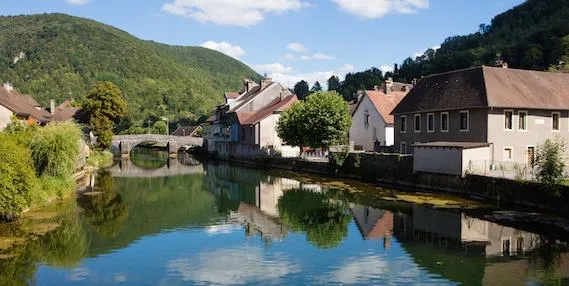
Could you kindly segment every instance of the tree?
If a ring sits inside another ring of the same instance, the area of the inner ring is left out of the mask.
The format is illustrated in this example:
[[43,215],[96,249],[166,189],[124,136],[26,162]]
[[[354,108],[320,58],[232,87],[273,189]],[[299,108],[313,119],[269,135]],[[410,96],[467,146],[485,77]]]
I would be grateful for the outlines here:
[[308,97],[305,101],[295,103],[291,108],[282,114],[277,125],[277,130],[279,137],[292,146],[319,148],[328,148],[335,144],[344,144],[347,139],[347,134],[351,124],[351,119],[348,108],[348,105],[338,93],[334,92],[318,92]]
[[92,131],[98,137],[97,146],[100,149],[107,149],[110,147],[113,133],[111,133],[116,123],[126,115],[127,110],[127,106],[119,88],[111,82],[107,81],[103,82],[97,82],[93,87],[89,93],[83,107],[85,113]]
[[552,139],[546,139],[543,145],[538,146],[535,163],[537,178],[540,182],[548,184],[554,184],[563,179],[563,172],[565,165],[563,158],[566,149],[566,145],[563,139],[559,137]]
[[29,144],[36,172],[39,177],[44,175],[63,178],[71,175],[75,168],[81,152],[81,130],[78,125],[72,122],[65,122],[61,123],[50,123],[45,127],[37,129]]
[[155,123],[154,122],[153,129],[154,133],[159,134],[166,134],[167,132],[167,124],[163,121],[159,121]]
[[334,75],[330,77],[327,82],[328,84],[328,91],[334,91],[339,92],[341,86],[339,77],[335,75]]
[[322,91],[322,87],[318,81],[316,81],[311,90],[312,93],[314,93]]
[[300,100],[303,100],[310,92],[309,90],[309,86],[307,82],[303,80],[299,81],[294,87],[294,92]]

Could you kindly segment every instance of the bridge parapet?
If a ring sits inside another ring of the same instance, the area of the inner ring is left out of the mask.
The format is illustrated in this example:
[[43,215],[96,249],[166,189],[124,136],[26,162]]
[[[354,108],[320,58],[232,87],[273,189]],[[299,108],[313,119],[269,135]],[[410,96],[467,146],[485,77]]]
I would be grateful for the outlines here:
[[170,154],[177,153],[180,148],[184,146],[202,146],[203,142],[203,138],[194,137],[190,136],[174,136],[168,135],[146,134],[142,134],[138,135],[119,135],[113,136],[112,143],[113,147],[120,150],[121,154],[130,154],[131,150],[136,146],[142,143],[149,142],[154,142],[164,144],[168,146],[168,151]]

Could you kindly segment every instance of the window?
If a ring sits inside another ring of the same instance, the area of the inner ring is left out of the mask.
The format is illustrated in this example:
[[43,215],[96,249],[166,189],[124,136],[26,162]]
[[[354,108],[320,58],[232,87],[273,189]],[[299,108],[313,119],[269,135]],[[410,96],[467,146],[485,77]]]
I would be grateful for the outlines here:
[[527,111],[521,111],[518,113],[518,117],[519,125],[518,127],[519,131],[527,131]]
[[416,114],[414,117],[414,132],[416,133],[420,133],[421,131],[421,116],[420,114]]
[[503,238],[502,241],[502,255],[507,256],[509,256],[511,251],[511,239],[509,238]]
[[400,153],[403,154],[407,154],[407,146],[406,142],[401,142],[400,145]]
[[552,130],[555,131],[559,131],[560,129],[560,113],[558,112],[553,112],[552,115]]
[[529,167],[534,168],[535,162],[535,147],[533,146],[528,146],[527,149],[527,163]]
[[524,252],[524,238],[522,237],[518,237],[516,241],[516,253],[520,254]]
[[369,118],[370,116],[368,112],[366,111],[364,115],[364,127],[367,129],[369,126]]
[[406,131],[407,123],[407,118],[404,114],[403,116],[401,116],[400,128],[400,132],[403,133],[407,132]]
[[460,123],[460,130],[461,132],[465,132],[469,131],[469,111],[460,111],[459,117]]
[[513,159],[513,148],[511,147],[505,147],[504,150],[504,154],[503,159],[506,161],[512,161]]
[[442,113],[441,114],[441,132],[448,132],[449,130],[449,114],[448,112],[444,112]]
[[507,110],[504,112],[505,124],[505,130],[513,130],[513,111],[509,110]]
[[427,131],[431,133],[433,133],[435,130],[435,115],[431,113],[427,115]]

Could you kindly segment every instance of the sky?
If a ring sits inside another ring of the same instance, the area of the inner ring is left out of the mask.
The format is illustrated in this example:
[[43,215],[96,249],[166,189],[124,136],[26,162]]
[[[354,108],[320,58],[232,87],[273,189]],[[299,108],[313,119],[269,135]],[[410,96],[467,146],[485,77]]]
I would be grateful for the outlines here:
[[346,73],[364,70],[373,67],[387,71],[408,57],[422,54],[427,48],[437,48],[448,36],[469,34],[477,31],[480,24],[489,23],[494,16],[524,2],[522,0],[294,0],[2,0],[0,15],[14,15],[58,12],[93,19],[129,32],[139,38],[175,45],[202,46],[220,51],[244,62],[261,74],[266,74],[290,87],[303,78],[312,85],[316,80],[323,84],[332,75],[338,75],[342,78]]

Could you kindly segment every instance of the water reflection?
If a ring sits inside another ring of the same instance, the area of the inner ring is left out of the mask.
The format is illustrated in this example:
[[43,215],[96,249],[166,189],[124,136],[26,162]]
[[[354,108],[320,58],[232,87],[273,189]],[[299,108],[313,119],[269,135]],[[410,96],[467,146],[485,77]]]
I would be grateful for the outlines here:
[[515,285],[532,283],[561,284],[569,282],[569,255],[565,244],[551,237],[483,219],[480,214],[449,210],[440,210],[406,203],[379,201],[367,194],[346,192],[279,176],[260,170],[244,169],[224,164],[200,163],[191,157],[182,157],[150,170],[124,160],[97,174],[93,188],[77,200],[82,212],[72,208],[54,220],[60,227],[20,247],[18,256],[0,261],[0,285],[52,282],[60,284],[176,284],[374,284],[410,284]]

